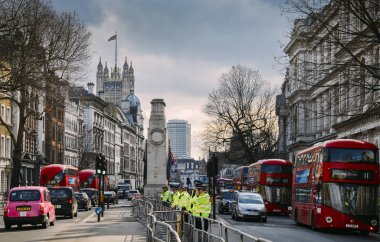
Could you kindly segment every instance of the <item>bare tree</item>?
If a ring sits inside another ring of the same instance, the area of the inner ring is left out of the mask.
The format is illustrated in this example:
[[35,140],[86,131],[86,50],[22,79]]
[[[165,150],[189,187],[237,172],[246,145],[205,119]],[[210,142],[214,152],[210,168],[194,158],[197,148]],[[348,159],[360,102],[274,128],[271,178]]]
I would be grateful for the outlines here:
[[[290,63],[288,70],[288,81],[286,85],[298,85],[298,89],[326,88],[332,90],[328,95],[326,106],[323,110],[318,110],[318,116],[334,116],[342,115],[349,116],[366,115],[380,112],[379,108],[380,102],[380,66],[379,62],[380,34],[380,2],[376,0],[287,0],[283,7],[285,13],[302,17],[295,20],[290,42],[284,50],[289,55]],[[303,48],[302,54],[296,53],[291,46],[296,42]],[[335,112],[330,111],[335,104]]]
[[244,163],[251,163],[256,161],[261,158],[274,156],[276,144],[277,120],[275,114],[274,102],[275,92],[257,71],[244,66],[233,66],[231,70],[220,77],[218,87],[211,92],[208,97],[208,102],[203,108],[203,112],[210,117],[210,121],[206,123],[202,137],[205,150],[209,147],[221,149],[227,144],[230,144],[230,159]]
[[[55,11],[49,1],[41,0],[0,0],[0,99],[6,99],[11,100],[18,110],[18,126],[15,133],[11,126],[0,118],[0,123],[8,129],[14,146],[13,155],[13,168],[11,182],[11,187],[18,186],[19,182],[24,136],[27,125],[34,119],[41,118],[41,114],[36,107],[41,104],[40,96],[49,95],[54,98],[53,93],[67,85],[69,80],[73,80],[83,69],[89,59],[90,34],[75,14]],[[58,95],[56,102],[62,102],[60,95]],[[51,90],[54,85],[55,91]]]

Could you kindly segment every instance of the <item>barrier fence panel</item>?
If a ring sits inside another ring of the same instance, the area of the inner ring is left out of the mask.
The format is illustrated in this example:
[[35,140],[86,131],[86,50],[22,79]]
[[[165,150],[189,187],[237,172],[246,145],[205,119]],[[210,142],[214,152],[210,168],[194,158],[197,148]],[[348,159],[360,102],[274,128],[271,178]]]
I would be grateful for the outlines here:
[[185,212],[178,210],[174,210],[160,201],[150,198],[135,200],[133,206],[133,214],[137,217],[146,222],[147,228],[147,241],[180,242],[178,241],[191,242],[252,242],[271,242],[268,240],[255,237],[230,226],[225,225],[224,223],[218,220],[194,216]]

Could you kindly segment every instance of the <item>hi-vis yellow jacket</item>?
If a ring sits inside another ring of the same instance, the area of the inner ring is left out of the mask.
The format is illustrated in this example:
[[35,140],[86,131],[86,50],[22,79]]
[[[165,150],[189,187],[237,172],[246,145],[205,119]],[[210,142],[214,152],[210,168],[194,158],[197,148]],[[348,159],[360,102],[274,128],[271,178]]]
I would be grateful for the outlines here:
[[178,203],[180,195],[180,194],[178,191],[174,193],[173,196],[173,204],[172,202],[171,207],[174,207],[180,205]]
[[161,200],[164,202],[171,202],[172,198],[171,200],[171,195],[169,190],[165,190],[167,191],[163,191],[161,194]]
[[191,211],[192,211],[192,214],[196,216],[201,216],[205,218],[208,218],[211,212],[211,206],[210,197],[208,193],[207,192],[202,194],[197,197]]
[[181,191],[180,197],[178,203],[179,210],[180,209],[184,208],[185,209],[188,211],[190,211],[191,206],[190,199],[191,198],[188,192],[184,191],[182,193]]

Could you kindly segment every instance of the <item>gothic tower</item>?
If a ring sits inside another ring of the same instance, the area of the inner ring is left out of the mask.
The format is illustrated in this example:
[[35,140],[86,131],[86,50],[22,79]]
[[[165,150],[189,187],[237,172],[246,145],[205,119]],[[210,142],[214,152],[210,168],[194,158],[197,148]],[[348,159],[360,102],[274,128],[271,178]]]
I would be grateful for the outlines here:
[[97,69],[98,69],[97,71],[97,75],[96,88],[97,92],[96,93],[100,92],[98,91],[103,91],[103,77],[104,79],[103,71],[103,67],[101,62],[101,58],[100,57],[99,63]]

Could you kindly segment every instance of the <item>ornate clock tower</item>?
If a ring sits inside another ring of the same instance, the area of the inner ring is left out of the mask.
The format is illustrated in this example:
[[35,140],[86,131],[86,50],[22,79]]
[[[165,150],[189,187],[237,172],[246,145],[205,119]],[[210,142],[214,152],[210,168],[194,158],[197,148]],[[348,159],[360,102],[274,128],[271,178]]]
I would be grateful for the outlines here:
[[168,140],[166,124],[165,109],[165,103],[163,99],[153,99],[151,102],[151,112],[150,116],[148,132],[147,149],[147,183],[144,188],[144,193],[147,194],[154,195],[162,191],[162,187],[168,184],[166,175],[168,156]]

